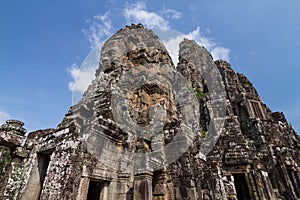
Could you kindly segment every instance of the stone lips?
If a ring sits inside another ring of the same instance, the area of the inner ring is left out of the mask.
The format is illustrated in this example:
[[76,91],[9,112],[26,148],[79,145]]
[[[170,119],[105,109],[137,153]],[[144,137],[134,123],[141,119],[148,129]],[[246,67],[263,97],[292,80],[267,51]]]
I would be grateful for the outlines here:
[[[205,100],[208,104],[208,112],[210,123],[205,125],[206,127],[200,125],[199,104],[201,100],[196,98],[195,91],[190,88],[199,89],[199,84],[195,85],[182,74],[175,70],[174,65],[166,49],[157,36],[150,30],[145,29],[140,25],[134,25],[121,30],[110,38],[103,46],[99,67],[96,72],[96,78],[90,86],[83,98],[77,105],[82,112],[77,118],[77,108],[73,115],[87,151],[96,157],[106,166],[118,168],[119,162],[125,163],[124,172],[130,169],[137,173],[147,170],[153,171],[167,166],[186,152],[196,137],[205,132],[207,136],[203,137],[203,144],[199,151],[204,155],[210,152],[217,140],[222,129],[226,113],[226,92],[219,72],[212,59],[202,59],[212,57],[194,41],[185,40],[181,42],[179,55],[180,63],[196,69],[195,73],[204,80],[209,92]],[[143,114],[145,119],[142,123],[133,119],[143,119]],[[155,93],[158,87],[162,94]],[[156,103],[152,104],[147,98]],[[134,93],[141,93],[141,97]],[[140,92],[135,92],[140,89]]]

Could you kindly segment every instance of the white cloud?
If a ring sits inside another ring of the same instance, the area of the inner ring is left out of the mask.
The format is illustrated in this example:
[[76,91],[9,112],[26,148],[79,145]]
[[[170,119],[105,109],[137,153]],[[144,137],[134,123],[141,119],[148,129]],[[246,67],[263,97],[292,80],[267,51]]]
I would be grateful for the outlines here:
[[109,14],[111,13],[107,12],[103,15],[98,15],[94,16],[92,21],[90,20],[86,21],[89,25],[88,29],[84,29],[82,30],[84,34],[90,43],[90,47],[93,48],[100,44],[104,39],[112,34],[113,27],[111,17],[110,19]]
[[0,125],[4,124],[6,120],[10,119],[11,118],[9,114],[3,111],[0,111]]
[[179,60],[178,61],[179,49],[179,45],[181,41],[184,41],[182,40],[186,37],[183,35],[179,35],[181,36],[177,36],[173,38],[167,40],[163,40],[163,42],[170,55],[175,66],[176,66]]
[[216,60],[221,59],[225,60],[229,62],[230,56],[229,58],[230,49],[220,46],[215,43],[212,38],[209,38],[203,35],[200,30],[200,27],[197,27],[196,29],[186,34],[177,35],[176,37],[170,38],[166,40],[163,39],[163,41],[175,65],[178,63],[178,59],[179,45],[181,41],[185,38],[194,40],[200,45],[205,47],[212,55],[215,61]]
[[178,19],[182,17],[182,13],[173,9],[163,9],[161,12],[163,16],[165,16],[167,18],[174,19]]
[[212,31],[208,28],[204,29],[206,30],[206,33],[210,34],[211,32]]
[[73,80],[69,83],[69,90],[73,92],[73,100],[74,102],[80,99],[82,94],[84,93],[92,81],[95,77],[95,72],[96,70],[99,66],[99,62],[100,58],[101,48],[103,44],[103,40],[99,45],[94,48],[79,66],[75,63],[70,67],[67,70]]
[[230,49],[219,46],[214,47],[211,51],[211,53],[213,57],[215,60],[220,59],[225,60],[229,62],[230,58],[229,57]]
[[229,62],[230,58],[229,53],[230,55],[230,49],[223,47],[214,42],[215,41],[211,38],[207,37],[200,31],[200,27],[197,27],[195,30],[187,34],[189,39],[191,38],[195,40],[198,44],[205,47],[212,55],[215,61],[216,60],[221,59],[225,60]]
[[200,29],[199,25],[196,29],[191,32],[187,34],[187,38],[189,39],[193,39],[194,40],[200,45],[205,47],[206,49],[210,50],[216,45],[211,38],[205,37],[200,30]]
[[[145,3],[143,2],[139,1],[131,4],[127,3],[123,11],[127,24],[136,23],[141,23],[147,27],[149,28],[158,27],[163,29],[167,29],[170,28],[169,23],[169,21],[165,19],[161,16],[156,13],[148,11]],[[174,12],[172,16],[177,17],[178,17],[178,13],[177,16]]]
[[79,68],[76,63],[74,63],[69,69],[68,67],[68,72],[69,72],[73,80],[74,81],[69,82],[69,89],[73,92],[78,92],[82,93],[86,90],[93,79],[95,75],[95,71],[96,69],[95,67],[91,67],[85,68],[87,67]]
[[100,55],[101,48],[108,36],[112,35],[113,31],[112,18],[110,17],[110,13],[109,11],[102,15],[95,15],[92,20],[87,20],[89,27],[86,29],[81,30],[85,36],[90,43],[90,47],[93,49],[89,55],[85,59],[80,66],[75,63],[69,68],[67,70],[73,80],[68,83],[69,90],[73,92],[73,101],[76,95],[76,101],[79,95],[84,93],[92,81],[95,77],[95,72],[99,65]]

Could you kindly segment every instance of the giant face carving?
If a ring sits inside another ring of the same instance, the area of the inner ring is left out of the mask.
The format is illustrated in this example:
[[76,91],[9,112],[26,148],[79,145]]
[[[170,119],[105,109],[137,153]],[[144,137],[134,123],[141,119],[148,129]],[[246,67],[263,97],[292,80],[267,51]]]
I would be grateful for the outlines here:
[[[86,92],[83,98],[73,109],[73,117],[88,152],[108,167],[130,173],[142,170],[154,170],[162,168],[175,160],[187,150],[196,140],[207,141],[202,150],[204,154],[208,153],[214,144],[223,125],[225,114],[225,92],[221,77],[210,55],[204,48],[199,46],[196,42],[184,39],[180,44],[179,57],[179,62],[176,69],[164,45],[153,31],[146,29],[141,24],[130,26],[122,29],[105,42],[102,48],[99,66],[96,72],[96,78]],[[205,103],[205,116],[199,116]],[[203,137],[203,132],[208,136]]]

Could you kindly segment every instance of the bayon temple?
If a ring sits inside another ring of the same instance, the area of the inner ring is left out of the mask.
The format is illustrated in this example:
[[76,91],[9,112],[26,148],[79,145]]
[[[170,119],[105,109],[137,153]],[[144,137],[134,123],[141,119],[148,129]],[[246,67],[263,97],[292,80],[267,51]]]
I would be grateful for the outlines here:
[[67,199],[86,200],[272,200],[300,200],[300,138],[281,112],[272,112],[268,106],[264,104],[253,85],[245,75],[235,72],[227,62],[222,60],[214,61],[209,52],[194,41],[185,39],[179,44],[179,63],[174,63],[164,45],[154,32],[139,24],[125,27],[112,36],[102,47],[99,64],[95,77],[80,101],[71,107],[57,127],[28,133],[23,127],[24,123],[18,120],[7,120],[6,124],[0,125],[0,199],[45,200]]

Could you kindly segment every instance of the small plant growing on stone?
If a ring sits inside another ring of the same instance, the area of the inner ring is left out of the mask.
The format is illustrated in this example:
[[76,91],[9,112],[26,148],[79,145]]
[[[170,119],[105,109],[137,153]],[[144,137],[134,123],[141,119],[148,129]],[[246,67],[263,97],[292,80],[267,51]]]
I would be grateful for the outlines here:
[[196,97],[200,100],[204,98],[207,94],[208,93],[202,92],[201,91],[197,89],[196,92]]
[[204,98],[207,94],[207,92],[203,92],[199,90],[201,89],[196,88],[195,90],[193,87],[191,87],[189,88],[190,92],[195,92],[195,94],[198,100],[200,100]]
[[207,131],[203,130],[201,132],[201,136],[202,138],[206,138],[207,134]]

